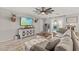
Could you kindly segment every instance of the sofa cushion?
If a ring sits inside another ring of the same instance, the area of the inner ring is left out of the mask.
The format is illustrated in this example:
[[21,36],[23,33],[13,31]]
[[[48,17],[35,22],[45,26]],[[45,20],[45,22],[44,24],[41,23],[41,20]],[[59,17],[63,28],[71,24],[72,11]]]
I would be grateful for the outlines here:
[[79,40],[74,31],[71,32],[73,43],[73,50],[75,51],[79,51]]
[[71,30],[67,30],[63,35],[63,36],[60,41],[59,44],[57,44],[56,48],[55,46],[55,51],[72,51],[73,49],[73,43],[71,37]]
[[72,51],[73,49],[73,43],[71,38],[69,37],[64,37],[60,39],[62,40],[58,43],[60,44],[57,44],[56,48],[55,46],[55,51]]
[[75,34],[77,35],[78,41],[79,39],[79,32],[75,32]]

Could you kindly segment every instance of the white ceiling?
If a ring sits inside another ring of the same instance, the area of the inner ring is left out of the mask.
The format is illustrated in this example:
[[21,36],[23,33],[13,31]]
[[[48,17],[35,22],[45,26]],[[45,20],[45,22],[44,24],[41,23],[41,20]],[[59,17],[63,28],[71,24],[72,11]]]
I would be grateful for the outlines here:
[[60,16],[72,14],[79,14],[79,7],[52,7],[53,10],[56,10],[50,15],[39,15],[34,12],[33,12],[36,7],[1,7],[0,10],[2,8],[7,10],[8,11],[12,11],[10,12],[17,14],[19,13],[22,14],[20,13],[24,14],[28,14],[34,16],[35,16],[38,17],[36,16],[41,17],[51,17]]

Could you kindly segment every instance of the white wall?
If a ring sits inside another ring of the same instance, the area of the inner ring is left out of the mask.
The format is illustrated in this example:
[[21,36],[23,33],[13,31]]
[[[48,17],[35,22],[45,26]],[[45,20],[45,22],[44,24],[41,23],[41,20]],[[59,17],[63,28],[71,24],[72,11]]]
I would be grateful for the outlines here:
[[12,39],[15,34],[16,34],[16,30],[20,27],[19,24],[19,20],[17,18],[16,22],[11,22],[11,19],[10,21],[9,17],[0,16],[0,41],[4,41]]
[[35,28],[35,34],[43,31],[43,20],[41,19],[37,19],[39,20],[35,23],[33,23],[33,25]]

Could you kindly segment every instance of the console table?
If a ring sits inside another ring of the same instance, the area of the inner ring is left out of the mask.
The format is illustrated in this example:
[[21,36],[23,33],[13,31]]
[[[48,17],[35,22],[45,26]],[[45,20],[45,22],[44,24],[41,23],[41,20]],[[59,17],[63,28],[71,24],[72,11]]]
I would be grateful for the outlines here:
[[34,35],[34,28],[22,28],[18,29],[19,34],[21,39],[25,38],[26,37]]

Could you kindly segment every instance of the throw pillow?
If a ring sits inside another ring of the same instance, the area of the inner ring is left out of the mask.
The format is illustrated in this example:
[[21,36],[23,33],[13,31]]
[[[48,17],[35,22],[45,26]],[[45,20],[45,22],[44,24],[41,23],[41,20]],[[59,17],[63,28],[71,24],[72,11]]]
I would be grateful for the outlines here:
[[52,50],[53,51],[56,45],[59,43],[60,39],[55,40],[50,42],[49,41],[46,47],[47,50]]

